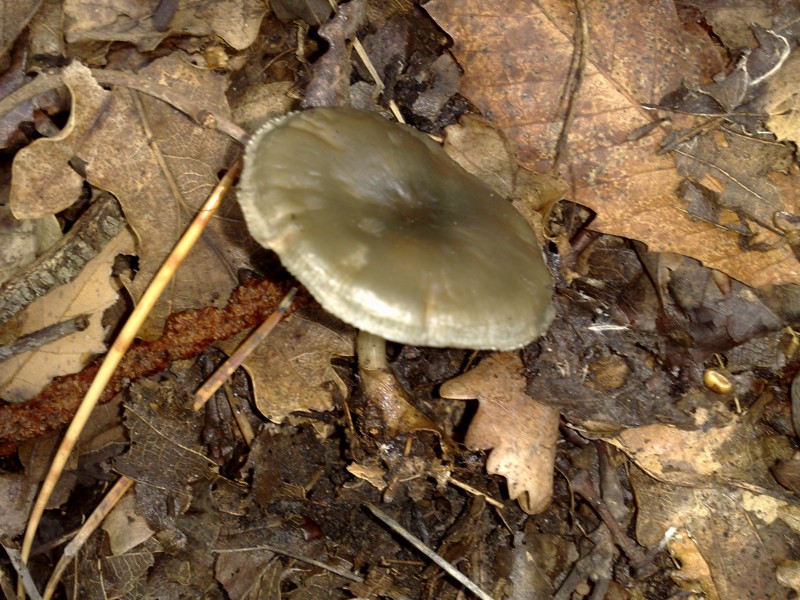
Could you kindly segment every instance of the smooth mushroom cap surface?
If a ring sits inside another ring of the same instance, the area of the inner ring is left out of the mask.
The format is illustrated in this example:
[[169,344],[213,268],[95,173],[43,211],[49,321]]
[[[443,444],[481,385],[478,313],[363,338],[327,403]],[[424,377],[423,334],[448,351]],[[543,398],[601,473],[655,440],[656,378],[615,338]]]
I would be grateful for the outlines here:
[[377,114],[348,108],[319,108],[289,115],[266,124],[253,137],[246,149],[238,199],[253,239],[276,252],[285,266],[313,295],[326,310],[358,328],[396,342],[426,346],[508,350],[523,346],[544,333],[553,318],[551,277],[534,233],[512,205],[448,157],[438,145],[412,128],[392,123]]

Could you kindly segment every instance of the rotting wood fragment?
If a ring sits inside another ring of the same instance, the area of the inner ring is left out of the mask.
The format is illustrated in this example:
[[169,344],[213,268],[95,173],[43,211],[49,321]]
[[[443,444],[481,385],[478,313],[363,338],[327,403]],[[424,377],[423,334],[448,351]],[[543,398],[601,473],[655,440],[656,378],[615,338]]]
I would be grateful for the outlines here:
[[[240,285],[232,294],[227,305],[223,308],[207,307],[174,313],[168,319],[162,336],[155,341],[135,343],[124,357],[99,402],[106,402],[122,389],[124,382],[155,374],[167,368],[172,361],[196,357],[214,341],[228,338],[260,322],[272,312],[291,286],[264,280],[251,280]],[[0,457],[14,453],[18,444],[64,426],[69,422],[90,385],[99,367],[97,360],[78,373],[57,378],[45,387],[39,395],[27,402],[0,407]],[[308,301],[308,295],[303,295],[294,303],[294,310]]]
[[0,287],[0,323],[7,321],[38,299],[57,287],[67,284],[76,278],[87,263],[100,253],[107,243],[121,231],[126,222],[118,202],[110,195],[104,194],[92,203],[67,234],[54,246],[34,262],[15,274]]

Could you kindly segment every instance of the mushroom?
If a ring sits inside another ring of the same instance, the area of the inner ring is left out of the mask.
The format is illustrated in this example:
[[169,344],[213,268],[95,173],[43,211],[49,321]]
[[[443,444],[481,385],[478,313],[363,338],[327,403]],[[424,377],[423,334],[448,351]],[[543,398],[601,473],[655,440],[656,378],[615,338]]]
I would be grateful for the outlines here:
[[[317,108],[271,120],[253,136],[246,149],[238,199],[252,237],[277,253],[284,265],[329,312],[360,330],[357,346],[361,373],[388,373],[384,340],[424,346],[503,350],[518,349],[543,334],[553,318],[551,277],[534,233],[511,204],[448,157],[439,145],[411,127],[395,124],[374,113],[347,108]],[[389,415],[401,427],[404,416]]]

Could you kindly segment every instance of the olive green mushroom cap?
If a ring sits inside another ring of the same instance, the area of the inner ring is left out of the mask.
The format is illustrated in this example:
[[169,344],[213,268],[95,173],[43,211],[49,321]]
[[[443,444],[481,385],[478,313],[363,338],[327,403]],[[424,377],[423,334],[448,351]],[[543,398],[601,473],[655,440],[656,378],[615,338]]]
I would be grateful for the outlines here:
[[425,346],[508,350],[523,346],[544,333],[553,318],[551,278],[532,230],[511,204],[454,162],[436,143],[410,127],[394,124],[376,114],[347,108],[319,108],[288,115],[265,125],[253,137],[246,150],[238,198],[252,237],[277,253],[285,266],[313,295],[326,310],[354,326],[395,342]]

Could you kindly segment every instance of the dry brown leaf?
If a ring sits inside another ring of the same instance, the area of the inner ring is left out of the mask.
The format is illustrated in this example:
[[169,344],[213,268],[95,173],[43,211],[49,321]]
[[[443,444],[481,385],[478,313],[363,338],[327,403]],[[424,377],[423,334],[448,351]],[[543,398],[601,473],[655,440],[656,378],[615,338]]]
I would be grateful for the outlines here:
[[[330,359],[334,356],[353,356],[353,340],[346,338],[322,325],[294,315],[277,325],[270,335],[245,362],[244,366],[252,378],[257,409],[267,418],[277,423],[281,422],[291,413],[297,411],[329,411],[334,408],[333,397],[336,390],[343,397],[347,392],[347,388],[331,366]],[[232,345],[223,346],[230,350]]]
[[[533,209],[542,209],[561,199],[567,190],[564,182],[552,176],[534,173],[519,166],[508,141],[493,125],[484,119],[473,115],[464,115],[457,124],[448,126],[445,130],[444,150],[467,171],[479,177],[504,197],[522,201],[524,205]],[[539,216],[537,222],[531,224],[538,232],[541,228]],[[523,212],[524,216],[530,220],[530,216]]]
[[347,466],[347,471],[359,479],[366,481],[378,490],[382,491],[387,487],[387,483],[385,477],[388,471],[376,463],[361,464],[353,462]]
[[[181,234],[218,181],[218,173],[230,165],[233,143],[221,133],[200,127],[166,103],[135,91],[119,87],[110,92],[102,91],[86,68],[74,63],[66,71],[73,100],[73,114],[64,134],[48,140],[38,140],[19,154],[15,162],[12,197],[15,214],[38,216],[55,213],[75,201],[84,181],[66,162],[77,156],[84,166],[88,183],[116,195],[139,242],[139,272],[127,288],[137,300]],[[178,272],[141,332],[141,337],[151,339],[159,336],[166,316],[172,312],[221,302],[236,285],[238,268],[251,267],[248,240],[242,236],[242,222],[233,198],[227,200]],[[225,92],[227,85],[226,77],[192,66],[180,52],[153,61],[136,75],[143,80],[172,88],[197,105],[229,114]]]
[[663,540],[665,532],[673,526],[679,530],[669,543],[668,548],[680,562],[682,568],[674,573],[673,577],[681,586],[703,592],[711,597],[757,600],[785,597],[775,579],[775,560],[784,555],[785,550],[774,536],[780,538],[784,533],[768,526],[768,522],[761,519],[758,512],[750,511],[754,496],[748,492],[721,487],[709,487],[698,489],[664,484],[654,480],[636,469],[631,469],[631,480],[638,507],[636,525],[637,539],[646,547],[653,547]]
[[4,2],[0,3],[0,56],[6,53],[22,31],[23,31],[41,4],[43,0],[16,0],[13,2]]
[[[697,65],[688,63],[686,48],[706,57],[705,48],[681,37],[685,31],[671,3],[633,3],[621,1],[586,4],[590,52],[579,93],[575,100],[575,116],[570,128],[565,162],[560,173],[574,192],[572,199],[597,211],[592,229],[646,242],[650,250],[673,252],[689,256],[752,285],[800,282],[800,265],[785,244],[767,251],[741,252],[737,235],[704,222],[690,220],[677,193],[681,179],[671,158],[656,155],[661,135],[653,135],[629,142],[628,135],[652,121],[639,104],[658,101],[664,93],[677,88],[681,78],[697,73]],[[462,92],[511,139],[523,164],[542,173],[551,170],[563,112],[559,105],[573,53],[572,3],[555,0],[522,6],[512,0],[502,0],[489,5],[472,0],[433,0],[425,8],[454,39],[454,52],[463,69]]]
[[88,68],[76,61],[63,69],[62,78],[72,94],[72,108],[68,123],[56,137],[39,139],[19,151],[14,158],[9,203],[14,214],[19,219],[36,218],[54,214],[72,205],[79,197],[83,190],[84,180],[69,164],[80,141],[93,124],[98,113],[109,95],[93,78]]
[[135,512],[136,503],[135,491],[125,495],[103,521],[102,528],[107,534],[112,555],[116,556],[124,554],[143,543],[155,533],[147,524],[143,518]]
[[508,481],[509,497],[518,500],[522,509],[531,514],[543,511],[551,501],[556,444],[558,437],[559,413],[552,408],[540,403],[525,393],[527,384],[521,360],[516,352],[493,353],[470,371],[441,385],[440,395],[444,398],[457,399],[479,399],[480,405],[467,433],[465,443],[471,449],[493,449],[487,460],[487,472],[504,476]]
[[782,447],[768,438],[759,438],[752,426],[742,421],[736,421],[724,426],[692,430],[679,429],[671,425],[654,424],[625,430],[616,436],[606,440],[623,451],[642,469],[656,479],[671,484],[703,487],[718,484],[735,484],[746,488],[771,486],[775,484],[769,474],[769,468],[780,458],[788,458],[792,455],[787,440]]
[[[128,287],[135,298],[139,298],[164,259],[217,182],[219,172],[227,167],[232,144],[223,134],[197,126],[181,113],[159,100],[125,89],[115,89],[101,119],[83,140],[76,153],[86,164],[87,179],[94,185],[111,192],[119,200],[128,221],[139,239],[140,268],[137,277]],[[151,339],[160,334],[164,318],[172,312],[222,302],[236,284],[236,269],[249,265],[247,255],[236,242],[241,242],[241,222],[230,198],[192,250],[154,310],[141,335]],[[180,92],[199,106],[211,107],[228,114],[225,92],[227,84],[224,77],[193,66],[178,52],[155,61],[138,73],[141,77]]]
[[28,307],[18,318],[23,320],[21,334],[27,334],[45,327],[83,314],[90,315],[90,323],[87,329],[62,338],[41,348],[16,356],[0,364],[0,392],[6,400],[21,401],[33,398],[53,377],[80,371],[95,354],[104,353],[106,349],[104,342],[106,327],[102,324],[103,312],[117,300],[118,289],[111,279],[111,272],[116,255],[133,252],[134,240],[129,231],[125,229],[109,243],[102,252],[86,265],[78,277],[69,284],[57,288]]
[[0,531],[9,539],[20,535],[24,532],[28,517],[40,483],[27,475],[4,472],[0,476],[0,505],[4,506],[0,514]]
[[767,90],[765,94],[765,112],[770,116],[767,122],[768,126],[778,139],[791,141],[796,144],[800,143],[800,88],[797,83],[800,79],[800,53],[794,52],[783,65],[779,72],[767,82]]
[[62,12],[63,0],[44,0],[40,8],[31,21],[29,27],[29,36],[28,55],[34,57],[59,56],[67,56],[62,29]]
[[133,43],[142,51],[153,50],[165,37],[173,35],[218,36],[234,49],[243,50],[255,40],[261,21],[266,11],[265,3],[258,0],[185,0],[155,3],[136,0],[64,0],[64,30],[67,41],[73,43],[100,41],[121,41]]

